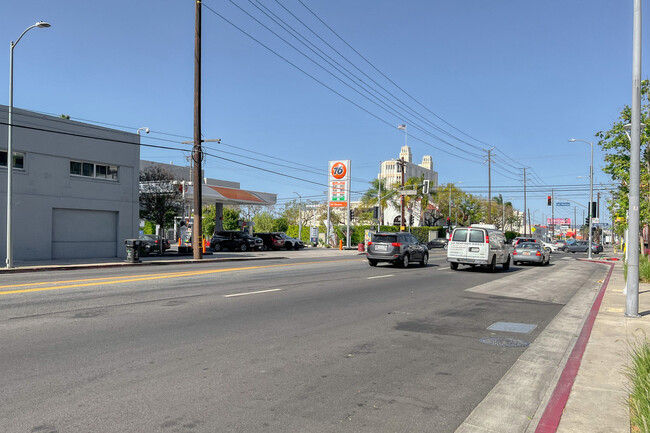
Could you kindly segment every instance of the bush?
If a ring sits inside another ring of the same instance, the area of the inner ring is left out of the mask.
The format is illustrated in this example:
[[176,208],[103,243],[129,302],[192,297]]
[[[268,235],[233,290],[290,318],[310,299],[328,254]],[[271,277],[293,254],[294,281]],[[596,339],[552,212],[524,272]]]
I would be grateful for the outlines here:
[[630,420],[633,432],[650,433],[650,342],[646,337],[642,341],[638,341],[630,345],[629,351],[632,364],[625,368],[625,373],[630,381],[630,394],[629,398],[630,414]]
[[[639,258],[639,282],[650,283],[650,256],[640,255]],[[624,265],[624,275],[627,279],[627,262]]]

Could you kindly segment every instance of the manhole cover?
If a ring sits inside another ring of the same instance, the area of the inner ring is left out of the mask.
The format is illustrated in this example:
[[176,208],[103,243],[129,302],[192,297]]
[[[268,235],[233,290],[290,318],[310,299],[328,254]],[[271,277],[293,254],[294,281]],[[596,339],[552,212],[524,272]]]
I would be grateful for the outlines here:
[[508,332],[528,334],[538,326],[535,324],[516,323],[510,322],[496,322],[490,326],[486,329],[492,330]]
[[527,347],[530,343],[525,341],[511,338],[503,337],[485,337],[480,339],[480,342],[490,345],[502,347]]

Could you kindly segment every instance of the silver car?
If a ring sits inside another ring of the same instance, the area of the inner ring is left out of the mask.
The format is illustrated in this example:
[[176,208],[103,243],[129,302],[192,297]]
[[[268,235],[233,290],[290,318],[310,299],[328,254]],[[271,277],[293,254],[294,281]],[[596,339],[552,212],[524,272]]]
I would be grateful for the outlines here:
[[400,265],[406,268],[412,262],[419,262],[421,266],[427,266],[429,256],[427,245],[419,242],[412,234],[404,232],[394,233],[388,232],[373,233],[367,248],[367,257],[370,266],[375,266],[381,261],[390,262],[396,265]]
[[546,265],[550,263],[550,249],[543,246],[543,244],[536,242],[521,242],[515,246],[512,254],[513,260],[513,264],[517,265],[519,263],[535,263],[541,265]]

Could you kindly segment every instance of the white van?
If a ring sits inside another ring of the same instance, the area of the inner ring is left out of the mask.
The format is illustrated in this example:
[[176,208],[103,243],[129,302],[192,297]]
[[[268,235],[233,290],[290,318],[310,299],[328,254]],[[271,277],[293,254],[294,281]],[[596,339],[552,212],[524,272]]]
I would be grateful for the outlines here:
[[510,252],[506,243],[506,239],[504,233],[498,230],[492,225],[473,225],[469,227],[458,227],[454,229],[447,247],[447,260],[450,264],[451,269],[456,270],[460,264],[472,266],[486,266],[490,271],[495,272],[497,265],[502,265],[504,270],[509,269],[511,261]]

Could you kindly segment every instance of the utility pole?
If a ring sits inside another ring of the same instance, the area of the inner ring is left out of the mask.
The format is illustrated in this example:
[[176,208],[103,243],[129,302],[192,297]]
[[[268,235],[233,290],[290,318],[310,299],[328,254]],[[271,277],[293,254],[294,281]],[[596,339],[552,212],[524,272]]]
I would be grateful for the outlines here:
[[488,224],[491,224],[492,220],[491,219],[491,203],[492,199],[491,194],[491,152],[494,148],[493,146],[491,149],[487,150],[488,160]]
[[404,190],[405,182],[405,162],[403,157],[401,157],[401,164],[400,162],[401,170],[401,195],[400,202],[401,210],[400,231],[404,231],[405,227],[404,221],[405,215],[404,209],[405,199],[403,194]]
[[631,132],[630,163],[629,214],[628,226],[629,236],[629,242],[626,248],[628,255],[627,265],[626,304],[625,317],[639,317],[639,230],[640,208],[640,157],[641,107],[641,48],[642,44],[641,33],[642,24],[641,9],[641,0],[634,0],[633,47],[633,85],[631,111]]
[[574,232],[574,236],[577,236],[576,229],[577,231],[577,226],[576,222],[577,216],[577,208],[578,207],[574,206],[574,222],[573,226]]
[[381,230],[381,185],[382,181],[381,176],[378,176],[378,197],[377,195],[378,201],[378,214],[377,212],[378,220],[378,226],[377,231],[380,232]]
[[552,229],[552,235],[551,240],[553,240],[555,236],[555,223],[554,210],[555,204],[554,193],[554,189],[552,189],[551,201],[552,213],[551,219]]
[[524,213],[523,217],[524,223],[524,233],[525,237],[527,235],[526,218],[527,203],[526,196],[526,167],[524,167],[523,170],[524,176],[523,174],[524,194]]
[[192,247],[194,259],[202,259],[202,250],[201,246],[202,230],[202,159],[203,155],[201,145],[201,0],[196,0],[195,5],[195,43],[194,98],[194,143],[192,155],[193,161],[193,193],[194,211],[193,226]]

